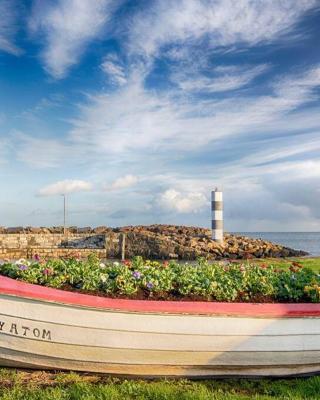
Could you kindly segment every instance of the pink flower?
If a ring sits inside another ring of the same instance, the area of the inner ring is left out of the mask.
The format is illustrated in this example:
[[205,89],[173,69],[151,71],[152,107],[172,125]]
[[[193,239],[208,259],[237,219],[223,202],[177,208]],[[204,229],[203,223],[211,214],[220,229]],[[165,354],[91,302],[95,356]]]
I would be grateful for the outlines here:
[[130,267],[131,265],[131,261],[129,260],[123,260],[122,263],[127,266]]
[[45,268],[43,271],[43,275],[52,275],[52,270],[48,268]]

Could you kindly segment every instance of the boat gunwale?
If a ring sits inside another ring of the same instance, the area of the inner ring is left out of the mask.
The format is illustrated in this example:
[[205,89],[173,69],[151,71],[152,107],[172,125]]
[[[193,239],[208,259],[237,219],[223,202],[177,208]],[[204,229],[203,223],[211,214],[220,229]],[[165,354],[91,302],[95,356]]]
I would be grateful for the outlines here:
[[295,317],[320,317],[320,303],[244,303],[236,302],[232,303],[222,302],[188,301],[143,300],[121,299],[110,298],[56,289],[34,284],[27,283],[3,276],[0,276],[0,294],[35,300],[61,304],[61,305],[81,307],[97,309],[108,311],[118,311],[144,313],[171,314],[212,315],[220,316],[225,315],[229,316],[262,317],[276,317],[280,318]]

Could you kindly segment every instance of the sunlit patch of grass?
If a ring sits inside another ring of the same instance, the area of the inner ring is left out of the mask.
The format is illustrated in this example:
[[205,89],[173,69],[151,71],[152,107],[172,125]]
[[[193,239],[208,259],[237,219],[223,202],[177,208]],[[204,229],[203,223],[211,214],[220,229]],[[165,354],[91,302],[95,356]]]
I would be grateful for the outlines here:
[[[281,399],[299,400],[306,399],[319,399],[320,387],[320,377],[285,379],[228,379],[193,381],[184,379],[168,380],[163,379],[153,381],[112,378],[103,375],[68,373],[58,373],[35,371],[36,372],[18,371],[3,369],[0,373],[0,400],[7,400],[81,400],[177,400],[233,400],[256,399],[262,400]],[[45,379],[40,387],[37,379],[41,376]],[[4,379],[11,380],[11,385],[3,385]]]
[[292,265],[292,261],[300,264],[304,267],[310,268],[311,269],[317,272],[320,272],[320,257],[311,258],[307,258],[301,257],[303,258],[287,258],[281,259],[277,258],[257,259],[248,261],[248,262],[256,264],[263,264],[272,265],[279,268],[288,268]]

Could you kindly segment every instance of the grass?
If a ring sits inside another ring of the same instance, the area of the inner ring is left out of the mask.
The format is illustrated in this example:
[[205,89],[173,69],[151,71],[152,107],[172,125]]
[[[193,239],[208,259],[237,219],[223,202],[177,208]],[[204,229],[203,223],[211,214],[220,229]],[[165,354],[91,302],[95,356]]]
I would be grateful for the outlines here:
[[320,257],[307,258],[301,257],[303,258],[289,258],[281,259],[277,258],[259,259],[251,260],[251,262],[262,264],[274,265],[280,268],[289,268],[293,261],[297,262],[303,266],[303,267],[307,267],[315,271],[316,272],[320,272]]
[[0,373],[0,399],[7,400],[74,400],[78,399],[85,400],[172,400],[176,399],[183,400],[233,400],[256,399],[266,400],[277,399],[299,400],[306,399],[320,399],[320,377],[281,379],[235,379],[192,381],[179,379],[175,380],[161,380],[151,381],[118,379],[99,375],[68,373],[32,372],[2,369]]

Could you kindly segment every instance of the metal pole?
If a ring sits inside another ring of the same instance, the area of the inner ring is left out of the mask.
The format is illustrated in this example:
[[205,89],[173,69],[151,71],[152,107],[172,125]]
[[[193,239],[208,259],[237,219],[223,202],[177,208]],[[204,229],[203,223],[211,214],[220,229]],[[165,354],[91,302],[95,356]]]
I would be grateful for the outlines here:
[[63,227],[64,235],[66,234],[66,196],[67,195],[63,194],[64,204],[64,221],[63,225],[64,223]]
[[122,233],[121,249],[121,257],[122,261],[125,260],[125,248],[126,234],[124,233]]
[[211,197],[212,227],[212,239],[217,242],[222,243],[223,243],[223,196],[222,191],[219,191],[216,187],[215,190],[211,192]]

